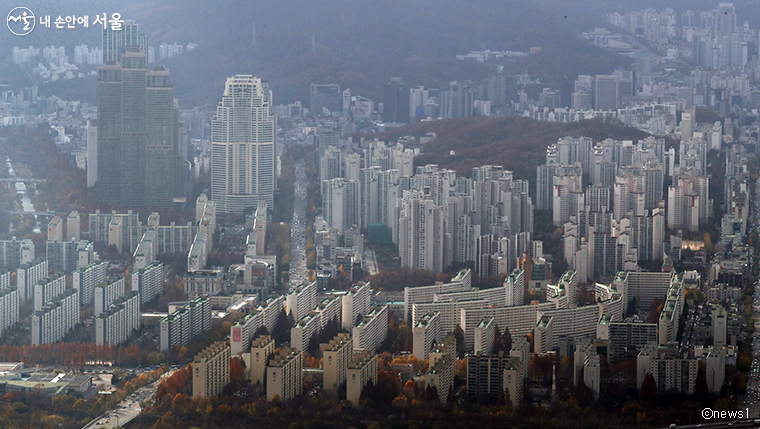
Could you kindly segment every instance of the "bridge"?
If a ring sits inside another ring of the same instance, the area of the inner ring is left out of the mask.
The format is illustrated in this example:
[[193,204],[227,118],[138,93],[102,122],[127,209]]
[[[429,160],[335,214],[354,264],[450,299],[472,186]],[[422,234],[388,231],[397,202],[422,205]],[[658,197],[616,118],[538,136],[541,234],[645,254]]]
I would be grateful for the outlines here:
[[25,215],[46,216],[54,216],[58,213],[47,211],[32,211],[28,212],[20,211],[16,211],[6,210],[5,212],[12,215]]
[[0,182],[12,182],[33,183],[44,183],[48,181],[47,179],[27,178],[0,178]]

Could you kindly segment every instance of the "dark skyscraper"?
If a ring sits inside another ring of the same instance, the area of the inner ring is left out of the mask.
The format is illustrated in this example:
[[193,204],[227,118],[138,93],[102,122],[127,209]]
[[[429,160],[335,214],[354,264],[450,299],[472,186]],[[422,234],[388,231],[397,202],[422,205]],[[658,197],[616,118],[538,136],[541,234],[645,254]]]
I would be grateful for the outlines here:
[[343,100],[340,85],[336,84],[316,84],[312,83],[310,86],[310,111],[316,115],[321,115],[324,107],[333,112],[338,112],[342,111]]
[[399,123],[408,123],[410,119],[410,89],[408,84],[403,83],[402,78],[392,78],[389,83],[384,84],[383,91],[383,112],[382,117],[384,122]]
[[142,33],[140,25],[131,20],[124,21],[124,23],[121,30],[114,30],[109,26],[103,30],[102,37],[103,65],[110,61],[121,62],[121,57],[131,48],[139,48],[140,51],[147,54],[148,50],[147,41],[147,36]]
[[96,186],[96,196],[105,201],[120,203],[126,206],[171,207],[174,197],[182,196],[182,157],[179,150],[178,112],[174,102],[173,88],[169,80],[169,72],[161,66],[149,72],[145,53],[136,48],[131,48],[121,57],[121,64],[110,61],[98,69],[98,151],[97,155],[98,175]]

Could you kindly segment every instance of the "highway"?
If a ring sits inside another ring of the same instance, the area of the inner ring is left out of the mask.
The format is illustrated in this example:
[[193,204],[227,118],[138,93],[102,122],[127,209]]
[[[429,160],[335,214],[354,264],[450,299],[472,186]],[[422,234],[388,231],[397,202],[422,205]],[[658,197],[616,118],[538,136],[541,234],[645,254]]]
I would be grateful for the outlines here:
[[308,181],[305,170],[305,164],[304,159],[299,159],[295,165],[294,197],[293,212],[293,216],[290,224],[291,232],[291,260],[289,272],[289,290],[307,280],[306,257],[305,251],[306,239],[305,235],[306,225],[307,191]]

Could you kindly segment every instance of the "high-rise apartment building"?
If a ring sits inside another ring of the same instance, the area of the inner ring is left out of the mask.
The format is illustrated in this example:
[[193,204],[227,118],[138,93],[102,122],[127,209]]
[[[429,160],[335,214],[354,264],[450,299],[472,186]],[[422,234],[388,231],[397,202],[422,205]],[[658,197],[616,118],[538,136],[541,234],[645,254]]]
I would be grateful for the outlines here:
[[169,349],[177,344],[185,345],[189,343],[194,336],[211,328],[211,308],[210,299],[206,296],[201,296],[189,302],[164,318],[160,322],[159,346],[161,351]]
[[274,353],[275,349],[275,341],[269,335],[261,335],[251,343],[250,359],[248,363],[248,367],[250,371],[250,376],[251,384],[255,385],[260,382],[263,387],[265,382],[267,364]]
[[126,342],[129,338],[140,326],[140,301],[139,294],[131,290],[129,293],[115,300],[109,308],[95,317],[95,343],[99,345],[119,345]]
[[428,270],[436,272],[441,272],[448,268],[443,266],[444,260],[443,238],[444,234],[444,214],[442,210],[429,196],[417,191],[405,192],[400,204],[400,212],[398,224],[398,241],[401,266],[416,270]]
[[34,287],[38,281],[46,277],[49,271],[48,268],[48,261],[44,259],[37,259],[37,260],[26,263],[22,265],[16,270],[17,280],[17,287],[19,291],[19,297],[20,301],[25,301],[34,297]]
[[269,362],[267,369],[267,398],[270,402],[275,396],[279,396],[280,400],[287,401],[301,394],[303,389],[303,378],[302,374],[303,362],[303,353],[292,348],[283,348]]
[[237,75],[227,79],[225,89],[212,124],[212,155],[211,182],[212,200],[216,203],[219,213],[241,213],[247,208],[256,208],[260,200],[265,200],[269,207],[273,207],[273,195],[275,186],[275,156],[274,147],[275,135],[274,120],[271,107],[272,94],[267,81],[248,75]]
[[106,280],[106,269],[108,264],[104,261],[97,261],[78,269],[72,273],[72,287],[79,290],[80,301],[80,305],[87,305],[93,303],[95,287]]
[[81,233],[81,217],[79,211],[72,211],[67,217],[67,222],[66,240],[72,240],[79,241]]
[[195,357],[193,364],[193,397],[198,398],[221,395],[224,388],[230,381],[230,345],[226,342],[216,342],[205,349]]
[[31,318],[31,345],[51,344],[60,341],[79,321],[79,301],[78,290],[74,289],[69,289],[61,294],[50,300],[40,309],[36,311]]
[[70,273],[76,269],[77,269],[78,253],[77,249],[78,243],[74,241],[69,241],[55,240],[55,241],[46,241],[46,250],[49,267],[51,270],[57,273]]
[[353,404],[357,405],[361,396],[361,390],[371,381],[376,386],[378,379],[378,356],[369,350],[361,350],[352,358],[348,365],[346,377],[347,377],[347,400]]
[[323,367],[324,371],[323,386],[326,391],[338,392],[341,385],[345,382],[349,363],[352,359],[353,345],[350,335],[343,333],[333,338],[328,344],[323,347]]
[[2,334],[4,330],[18,323],[19,317],[19,291],[14,287],[8,287],[6,288],[0,288],[0,334]]
[[115,280],[109,280],[108,282],[97,285],[94,290],[94,315],[96,317],[107,310],[115,300],[125,294],[124,278],[119,278]]

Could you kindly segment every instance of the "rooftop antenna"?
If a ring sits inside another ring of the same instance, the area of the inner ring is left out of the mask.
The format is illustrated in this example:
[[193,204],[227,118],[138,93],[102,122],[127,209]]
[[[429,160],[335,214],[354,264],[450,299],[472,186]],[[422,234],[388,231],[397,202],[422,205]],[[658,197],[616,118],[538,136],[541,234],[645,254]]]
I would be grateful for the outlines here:
[[256,51],[257,49],[256,27],[256,26],[255,27],[255,22],[253,23],[252,24],[252,32],[250,45],[253,50]]
[[315,37],[315,35],[313,32],[312,36],[311,51],[311,55],[316,55]]

